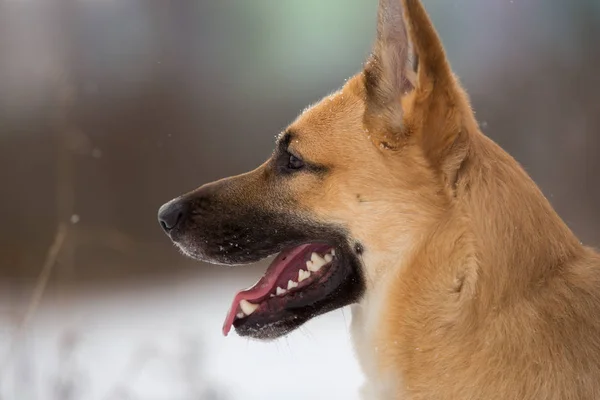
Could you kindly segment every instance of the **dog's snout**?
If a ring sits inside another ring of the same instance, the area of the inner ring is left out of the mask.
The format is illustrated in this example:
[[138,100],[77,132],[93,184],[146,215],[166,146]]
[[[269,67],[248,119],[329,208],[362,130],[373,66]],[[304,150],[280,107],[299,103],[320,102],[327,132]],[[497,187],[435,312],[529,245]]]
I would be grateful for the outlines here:
[[158,219],[160,224],[164,231],[168,233],[175,229],[185,218],[189,207],[186,202],[180,199],[175,199],[160,207],[158,214]]

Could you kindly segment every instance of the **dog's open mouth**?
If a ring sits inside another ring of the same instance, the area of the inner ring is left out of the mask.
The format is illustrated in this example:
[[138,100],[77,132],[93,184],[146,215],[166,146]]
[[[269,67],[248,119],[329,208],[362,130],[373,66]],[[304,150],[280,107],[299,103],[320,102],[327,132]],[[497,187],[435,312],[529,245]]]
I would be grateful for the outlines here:
[[334,247],[323,243],[309,243],[285,249],[277,255],[262,278],[251,288],[237,292],[223,326],[223,334],[227,335],[233,325],[237,328],[246,324],[252,324],[258,327],[289,317],[291,312],[295,309],[310,306],[318,302],[324,298],[343,281],[345,274],[339,272],[339,257]]
[[[239,336],[263,340],[276,339],[294,330],[315,317],[357,302],[365,291],[365,282],[362,270],[362,256],[364,249],[361,243],[349,236],[342,226],[313,221],[309,216],[268,212],[255,207],[236,209],[235,213],[210,208],[204,203],[198,205],[197,200],[183,198],[171,202],[161,208],[161,224],[173,242],[187,255],[200,261],[224,265],[243,265],[257,262],[277,253],[261,279],[253,286],[236,294],[223,325],[223,334],[227,335],[233,326]],[[175,217],[165,215],[169,210],[175,212]],[[188,213],[186,217],[179,215],[184,211]],[[215,201],[209,204],[228,204]]]

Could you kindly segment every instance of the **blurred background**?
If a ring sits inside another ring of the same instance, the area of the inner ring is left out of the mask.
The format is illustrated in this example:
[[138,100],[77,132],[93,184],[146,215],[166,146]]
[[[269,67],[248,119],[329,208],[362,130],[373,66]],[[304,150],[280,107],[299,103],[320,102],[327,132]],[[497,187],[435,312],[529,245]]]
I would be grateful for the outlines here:
[[[374,38],[377,0],[0,0],[0,222],[0,398],[10,400],[73,400],[340,399],[355,399],[362,377],[352,355],[348,331],[349,311],[341,310],[316,319],[287,338],[263,345],[233,336],[221,338],[220,327],[234,292],[256,282],[265,264],[233,270],[199,264],[181,256],[162,233],[155,219],[160,204],[205,182],[254,168],[271,154],[274,138],[306,105],[331,92],[360,69]],[[423,0],[445,43],[452,65],[469,92],[482,129],[521,162],[575,233],[588,245],[600,245],[600,73],[600,3],[596,0]]]

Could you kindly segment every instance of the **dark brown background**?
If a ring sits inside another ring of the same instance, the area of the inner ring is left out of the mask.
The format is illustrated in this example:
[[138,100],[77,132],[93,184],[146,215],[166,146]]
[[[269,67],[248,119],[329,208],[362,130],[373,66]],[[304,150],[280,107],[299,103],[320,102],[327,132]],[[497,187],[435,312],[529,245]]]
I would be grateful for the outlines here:
[[[274,135],[303,107],[341,84],[344,78],[358,70],[371,40],[373,7],[365,1],[331,2],[342,10],[324,12],[312,3],[287,1],[273,7],[265,0],[250,7],[242,2],[94,1],[51,0],[46,2],[10,1],[0,2],[0,180],[3,184],[0,202],[0,275],[25,279],[36,275],[59,220],[75,214],[81,218],[69,234],[75,257],[64,279],[84,280],[174,272],[169,265],[182,263],[154,221],[159,204],[204,182],[254,167],[270,154]],[[563,217],[584,241],[596,246],[600,240],[599,184],[600,102],[598,6],[593,2],[491,1],[484,4],[463,0],[450,3],[431,1],[427,4],[439,27],[456,70],[469,91],[484,131],[515,156],[535,179]],[[336,25],[345,20],[335,13],[346,14],[358,27]],[[287,23],[300,8],[306,10],[302,21]],[[368,18],[358,17],[352,7],[367,11]],[[302,64],[290,65],[289,57]]]

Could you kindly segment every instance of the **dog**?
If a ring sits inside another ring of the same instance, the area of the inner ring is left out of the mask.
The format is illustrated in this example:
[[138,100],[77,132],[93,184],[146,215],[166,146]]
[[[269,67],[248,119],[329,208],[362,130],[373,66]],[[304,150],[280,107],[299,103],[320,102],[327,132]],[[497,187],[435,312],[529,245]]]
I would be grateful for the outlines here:
[[346,306],[352,305],[352,338],[367,381],[361,391],[365,399],[444,400],[600,399],[600,256],[593,249],[583,246],[557,214],[543,194],[515,160],[481,132],[466,93],[452,71],[441,42],[420,0],[380,0],[376,41],[364,68],[339,90],[302,112],[278,137],[272,158],[251,172],[210,183],[165,204],[159,210],[160,225],[184,254],[209,263],[230,265],[252,263],[273,255],[277,255],[255,286],[236,294],[222,330],[226,335],[233,326],[239,335],[264,340],[280,338],[318,315]]

